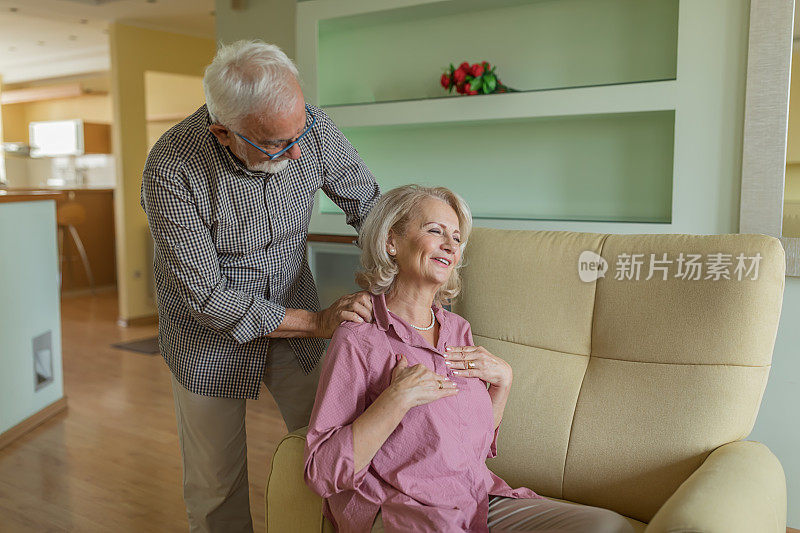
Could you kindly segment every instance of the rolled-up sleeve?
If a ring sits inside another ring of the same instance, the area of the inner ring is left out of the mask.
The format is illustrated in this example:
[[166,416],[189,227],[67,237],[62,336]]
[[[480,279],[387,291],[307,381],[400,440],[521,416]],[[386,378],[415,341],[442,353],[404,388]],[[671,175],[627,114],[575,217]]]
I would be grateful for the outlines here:
[[366,475],[369,465],[356,472],[354,468],[354,456],[352,424],[365,410],[366,394],[369,377],[367,362],[354,333],[345,324],[335,331],[325,356],[306,440],[304,476],[307,484],[315,492],[325,498],[344,491],[357,489]]
[[190,190],[185,186],[178,172],[173,177],[146,171],[143,175],[141,204],[146,213],[151,233],[155,243],[155,259],[169,281],[174,285],[191,314],[200,324],[242,344],[266,335],[279,326],[285,315],[285,308],[260,296],[242,291],[229,289],[226,277],[221,273],[216,249],[209,230],[200,217],[195,200]]
[[347,223],[359,231],[364,220],[380,196],[380,189],[374,176],[351,143],[324,112],[320,112],[320,122],[323,132],[324,143],[322,152],[323,172],[322,191],[345,212]]

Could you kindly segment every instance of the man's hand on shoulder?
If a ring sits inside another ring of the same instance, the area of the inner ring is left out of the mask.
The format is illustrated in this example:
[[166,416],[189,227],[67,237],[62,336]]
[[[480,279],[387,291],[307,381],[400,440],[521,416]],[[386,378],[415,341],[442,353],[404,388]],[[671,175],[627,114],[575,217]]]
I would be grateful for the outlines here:
[[366,291],[361,291],[356,293],[343,296],[334,302],[330,307],[317,313],[317,332],[319,337],[330,338],[335,330],[342,322],[347,321],[358,323],[371,322],[373,318],[372,309],[372,303],[370,293]]

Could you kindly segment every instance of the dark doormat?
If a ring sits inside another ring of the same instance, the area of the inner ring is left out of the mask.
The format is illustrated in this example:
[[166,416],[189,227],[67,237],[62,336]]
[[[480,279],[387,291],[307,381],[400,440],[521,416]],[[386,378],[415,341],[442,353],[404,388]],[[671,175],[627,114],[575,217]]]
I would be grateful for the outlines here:
[[112,347],[129,351],[152,355],[159,354],[158,337],[151,337],[153,338],[141,339],[140,340],[111,344]]

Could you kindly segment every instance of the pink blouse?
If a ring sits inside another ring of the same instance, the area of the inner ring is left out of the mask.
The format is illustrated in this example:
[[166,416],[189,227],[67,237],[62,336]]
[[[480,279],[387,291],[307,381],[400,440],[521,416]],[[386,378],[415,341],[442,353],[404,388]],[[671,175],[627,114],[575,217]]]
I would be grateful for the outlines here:
[[[308,431],[305,453],[305,480],[312,490],[326,499],[324,513],[341,532],[368,532],[379,509],[386,531],[487,532],[488,495],[522,498],[542,498],[527,488],[512,489],[486,467],[485,459],[496,455],[496,432],[491,402],[485,383],[476,378],[464,378],[454,375],[444,361],[444,347],[473,345],[470,325],[465,319],[438,306],[433,306],[440,333],[436,350],[403,320],[388,310],[383,295],[372,295],[374,322],[360,324],[345,322],[335,331],[325,357]],[[459,394],[410,409],[368,465],[358,472],[354,471],[352,422],[389,386],[397,354],[405,354],[410,366],[421,363],[440,375],[447,375],[459,387]]]

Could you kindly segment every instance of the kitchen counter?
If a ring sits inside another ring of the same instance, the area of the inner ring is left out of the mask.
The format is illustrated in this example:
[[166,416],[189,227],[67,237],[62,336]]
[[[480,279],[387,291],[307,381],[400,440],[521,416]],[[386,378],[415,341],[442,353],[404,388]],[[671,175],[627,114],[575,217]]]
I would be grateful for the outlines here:
[[4,190],[0,189],[0,203],[21,202],[44,200],[58,200],[64,198],[64,192],[60,191],[28,190]]
[[115,191],[115,186],[103,185],[63,185],[59,186],[51,185],[44,185],[40,186],[22,187],[17,186],[9,187],[5,190],[14,191],[74,191],[97,190],[107,191],[108,190]]

